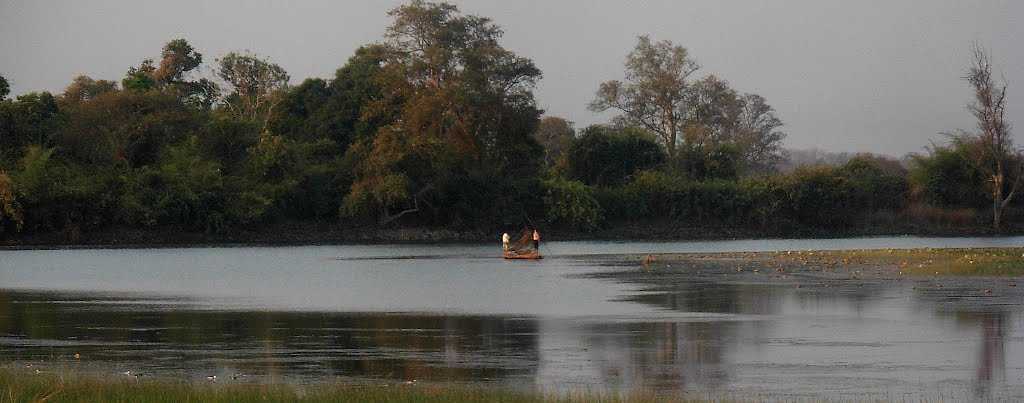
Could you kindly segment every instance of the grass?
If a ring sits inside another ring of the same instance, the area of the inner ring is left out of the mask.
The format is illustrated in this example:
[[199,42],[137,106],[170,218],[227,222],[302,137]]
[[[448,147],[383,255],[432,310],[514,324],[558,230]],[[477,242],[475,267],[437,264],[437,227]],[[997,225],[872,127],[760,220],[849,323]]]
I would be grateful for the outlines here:
[[832,268],[839,267],[875,267],[888,268],[901,274],[914,275],[967,276],[986,276],[1009,277],[1024,276],[1024,248],[985,248],[963,249],[888,249],[866,250],[824,251],[794,251],[773,253],[772,257],[780,260],[803,265],[815,265]]
[[559,396],[491,388],[455,385],[399,385],[379,386],[327,384],[304,387],[291,385],[261,385],[192,383],[163,380],[139,380],[129,377],[114,379],[78,374],[31,373],[23,371],[0,370],[0,403],[41,402],[91,403],[96,402],[165,402],[169,403],[188,402],[236,403],[257,402],[365,402],[379,403],[490,402],[508,403],[549,402],[559,403],[592,402],[602,403],[635,402],[690,401],[681,399],[672,400],[664,396],[647,395],[623,396],[586,393]]

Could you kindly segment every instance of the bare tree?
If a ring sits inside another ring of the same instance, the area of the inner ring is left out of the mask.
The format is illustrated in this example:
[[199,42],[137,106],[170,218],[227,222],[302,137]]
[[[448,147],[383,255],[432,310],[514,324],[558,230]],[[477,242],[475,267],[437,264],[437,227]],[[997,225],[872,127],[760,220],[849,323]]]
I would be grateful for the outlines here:
[[[991,56],[980,44],[973,44],[972,49],[972,63],[965,78],[974,90],[974,101],[968,105],[968,109],[976,119],[978,132],[970,137],[974,137],[973,160],[978,169],[985,175],[989,183],[993,207],[993,225],[995,230],[1000,231],[1003,210],[1011,202],[1020,184],[1024,166],[1021,162],[1021,151],[1013,147],[1010,131],[1010,124],[1004,119],[1006,103],[1006,83],[996,83],[993,77]],[[1013,180],[1008,183],[1008,178]]]
[[597,92],[595,100],[590,103],[590,110],[601,112],[611,109],[619,110],[630,123],[640,126],[656,134],[666,147],[669,156],[673,156],[685,125],[688,112],[690,76],[699,69],[699,65],[689,57],[687,50],[668,41],[652,42],[648,36],[640,36],[636,47],[626,58],[625,82],[614,80],[602,83]]

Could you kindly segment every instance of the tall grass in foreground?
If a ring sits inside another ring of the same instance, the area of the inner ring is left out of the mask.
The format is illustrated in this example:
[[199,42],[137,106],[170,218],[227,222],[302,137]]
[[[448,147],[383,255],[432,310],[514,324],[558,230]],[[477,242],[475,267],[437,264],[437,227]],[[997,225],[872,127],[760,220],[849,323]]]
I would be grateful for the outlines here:
[[259,402],[369,402],[374,403],[495,402],[504,403],[549,402],[561,403],[590,402],[604,403],[635,402],[691,401],[652,395],[635,395],[626,397],[586,393],[558,396],[471,386],[409,385],[374,386],[330,384],[311,386],[277,385],[236,385],[177,382],[165,380],[138,380],[128,377],[121,379],[103,379],[93,376],[69,374],[33,373],[0,369],[0,403],[44,402],[76,403],[113,402],[138,403],[161,402],[173,403],[186,402],[236,403]]

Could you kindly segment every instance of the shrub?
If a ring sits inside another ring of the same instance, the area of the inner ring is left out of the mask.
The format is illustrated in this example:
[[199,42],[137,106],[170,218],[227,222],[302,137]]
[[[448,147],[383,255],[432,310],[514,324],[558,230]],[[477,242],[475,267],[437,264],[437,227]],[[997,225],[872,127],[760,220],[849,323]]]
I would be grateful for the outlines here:
[[616,186],[625,183],[635,172],[657,166],[664,162],[665,155],[660,146],[650,135],[635,129],[614,129],[602,126],[591,126],[584,130],[581,136],[573,141],[568,150],[565,163],[567,176],[591,186]]
[[547,221],[553,224],[572,228],[583,231],[591,231],[597,229],[603,221],[603,214],[601,206],[595,198],[591,188],[578,181],[567,180],[559,178],[544,181],[544,203],[547,214]]

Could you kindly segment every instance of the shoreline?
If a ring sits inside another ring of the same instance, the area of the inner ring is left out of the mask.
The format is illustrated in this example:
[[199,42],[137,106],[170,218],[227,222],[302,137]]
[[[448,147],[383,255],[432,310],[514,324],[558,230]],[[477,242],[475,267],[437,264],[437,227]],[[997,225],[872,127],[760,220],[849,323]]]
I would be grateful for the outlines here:
[[828,250],[791,250],[748,252],[736,252],[637,254],[619,255],[619,262],[627,265],[632,262],[650,272],[671,275],[680,275],[709,269],[756,273],[786,277],[796,274],[817,277],[829,277],[834,280],[882,280],[886,279],[972,277],[987,279],[1024,277],[1024,247],[893,248]]
[[[336,224],[292,222],[238,230],[217,234],[194,232],[179,228],[156,228],[152,229],[112,228],[87,232],[67,231],[29,234],[17,238],[0,240],[0,250],[115,249],[219,247],[350,245],[412,244],[483,244],[500,242],[500,231],[462,230],[423,227],[386,229],[370,228],[343,228]],[[773,239],[833,239],[879,237],[1004,237],[1024,235],[1024,228],[1014,228],[998,233],[982,227],[948,229],[894,228],[858,228],[840,231],[812,229],[789,231],[756,230],[718,227],[682,227],[664,223],[658,224],[637,223],[591,232],[570,231],[555,228],[542,232],[543,241],[583,241],[646,242],[702,241]]]

